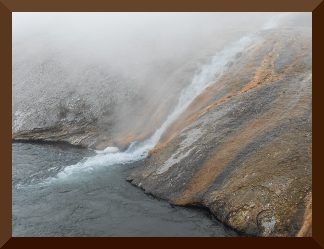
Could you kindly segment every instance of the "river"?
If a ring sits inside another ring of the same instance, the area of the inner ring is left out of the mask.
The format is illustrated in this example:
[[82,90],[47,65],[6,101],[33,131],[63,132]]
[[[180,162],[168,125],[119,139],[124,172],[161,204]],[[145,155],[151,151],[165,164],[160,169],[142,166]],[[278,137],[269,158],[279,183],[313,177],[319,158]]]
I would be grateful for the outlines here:
[[146,194],[140,189],[130,184],[125,179],[132,169],[144,163],[144,160],[133,163],[117,165],[100,165],[100,167],[91,167],[87,170],[74,170],[60,178],[60,173],[65,172],[68,166],[74,165],[88,157],[93,157],[96,153],[91,149],[77,148],[65,145],[18,143],[12,143],[12,236],[16,237],[27,236],[89,236],[93,237],[106,236],[138,236],[142,237],[155,236],[206,236],[211,237],[240,236],[235,232],[216,220],[208,211],[202,209],[172,206],[167,202]]

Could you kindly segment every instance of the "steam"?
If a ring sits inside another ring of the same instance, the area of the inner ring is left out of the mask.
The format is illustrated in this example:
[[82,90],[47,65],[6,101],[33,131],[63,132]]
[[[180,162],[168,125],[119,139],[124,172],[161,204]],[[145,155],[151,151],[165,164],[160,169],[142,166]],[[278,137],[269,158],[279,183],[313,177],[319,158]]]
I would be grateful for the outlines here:
[[44,51],[60,51],[66,55],[64,59],[80,62],[95,63],[103,63],[123,73],[143,80],[148,74],[153,61],[166,60],[178,60],[205,46],[215,32],[235,30],[248,30],[256,18],[260,21],[256,28],[260,28],[261,23],[274,14],[270,13],[143,13],[13,13],[13,40],[14,48],[19,42],[28,41],[35,44],[30,44],[29,50],[24,53],[34,52],[44,52],[40,48],[44,47]]
[[[227,67],[227,63],[239,52],[243,50],[245,46],[251,42],[252,38],[253,37],[245,36],[238,41],[230,45],[213,57],[211,63],[203,66],[193,77],[189,86],[181,92],[178,103],[174,110],[167,118],[160,128],[148,139],[139,143],[134,141],[125,152],[121,152],[106,154],[101,153],[93,157],[87,159],[77,164],[66,167],[63,171],[58,174],[58,178],[64,178],[81,170],[91,170],[95,167],[102,166],[109,166],[119,164],[124,164],[133,162],[144,159],[148,156],[148,152],[155,147],[164,132],[178,117],[200,93],[219,78]],[[105,150],[110,151],[112,147],[109,147]]]
[[280,21],[281,20],[285,17],[289,15],[289,13],[281,13],[283,14],[279,14],[271,17],[270,20],[265,23],[262,28],[264,30],[274,28],[277,26]]
[[[42,127],[49,128],[56,124],[67,126],[72,122],[76,123],[80,122],[95,126],[99,130],[105,130],[103,136],[108,140],[114,140],[116,134],[122,134],[134,127],[129,124],[141,124],[141,118],[139,114],[144,112],[146,103],[158,106],[162,98],[172,95],[177,96],[180,90],[190,83],[190,79],[199,65],[195,62],[209,57],[228,43],[235,40],[241,35],[261,28],[266,19],[274,15],[274,13],[78,13],[14,13],[13,14],[13,99],[12,110],[13,133]],[[161,119],[157,120],[155,124],[158,128],[169,113],[165,113]],[[172,110],[178,102],[174,97],[167,109]],[[195,65],[188,69],[183,67],[190,64]],[[147,124],[143,124],[143,131]]]
[[[193,75],[180,94],[173,110],[150,138],[141,142],[134,141],[125,152],[120,152],[115,148],[108,148],[92,158],[86,158],[77,164],[69,166],[58,174],[58,178],[64,178],[72,174],[90,170],[99,166],[109,166],[133,162],[146,158],[149,150],[155,147],[164,132],[179,116],[200,93],[219,78],[227,67],[227,63],[239,52],[243,51],[246,46],[253,40],[253,34],[261,29],[268,29],[276,27],[281,19],[287,16],[287,13],[278,14],[274,13],[13,13],[13,84],[20,80],[25,78],[25,74],[33,69],[32,65],[22,62],[21,58],[30,58],[34,61],[44,61],[48,55],[59,58],[57,63],[68,71],[70,84],[65,87],[76,91],[81,83],[75,84],[74,80],[78,78],[83,69],[93,65],[97,65],[108,70],[109,74],[113,72],[131,80],[120,82],[120,92],[139,92],[144,99],[153,99],[157,96],[152,89],[157,90],[168,78],[170,73],[159,74],[159,64],[168,65],[172,63],[171,71],[177,70],[179,66],[189,61],[202,50],[213,45],[221,35],[231,31],[240,32],[244,35],[235,42],[229,43],[211,58],[211,62],[202,66]],[[110,83],[107,92],[117,92],[118,84]],[[50,80],[54,88],[66,79],[61,74],[56,83]],[[13,112],[18,116],[22,113],[14,105]],[[120,119],[118,125],[132,121]],[[19,89],[14,87],[13,92],[15,97]],[[49,64],[50,70],[57,65],[53,63]],[[30,82],[26,81],[25,86],[28,90]],[[32,115],[33,105],[28,114]],[[173,91],[171,83],[169,93]],[[86,81],[90,85],[96,83]],[[117,110],[125,107],[117,106]]]

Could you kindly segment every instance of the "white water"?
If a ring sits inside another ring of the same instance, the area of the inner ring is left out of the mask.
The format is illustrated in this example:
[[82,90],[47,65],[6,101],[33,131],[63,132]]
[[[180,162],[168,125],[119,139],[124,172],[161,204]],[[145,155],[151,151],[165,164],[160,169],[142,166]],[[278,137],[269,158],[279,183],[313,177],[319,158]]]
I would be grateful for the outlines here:
[[[91,171],[94,167],[103,166],[109,166],[134,162],[146,158],[149,150],[153,149],[160,139],[163,133],[178,117],[200,93],[219,78],[223,73],[227,67],[227,63],[239,52],[243,51],[246,46],[253,40],[253,34],[245,36],[236,42],[232,43],[214,56],[211,63],[201,67],[193,77],[190,84],[180,94],[178,103],[173,112],[168,116],[166,120],[156,132],[148,139],[142,142],[133,142],[125,152],[119,152],[106,154],[100,152],[95,157],[87,158],[76,164],[67,167],[57,175],[60,179],[80,171]],[[268,29],[277,26],[280,19],[287,14],[280,14],[270,19],[261,29]]]
[[108,147],[102,151],[100,150],[96,150],[94,151],[98,154],[105,154],[118,152],[120,150],[116,147]]
[[93,169],[93,167],[130,163],[146,158],[149,150],[153,149],[160,139],[163,133],[178,117],[200,93],[220,77],[227,67],[227,63],[239,52],[243,50],[245,46],[251,42],[252,38],[249,36],[245,36],[238,41],[231,44],[215,55],[212,59],[211,63],[203,66],[193,77],[190,84],[181,92],[178,103],[174,110],[167,118],[160,128],[148,139],[142,142],[133,142],[125,152],[120,152],[105,154],[101,152],[97,155],[80,162],[75,165],[68,166],[63,171],[58,174],[58,177],[64,177],[72,174],[77,171],[84,170],[88,171]]

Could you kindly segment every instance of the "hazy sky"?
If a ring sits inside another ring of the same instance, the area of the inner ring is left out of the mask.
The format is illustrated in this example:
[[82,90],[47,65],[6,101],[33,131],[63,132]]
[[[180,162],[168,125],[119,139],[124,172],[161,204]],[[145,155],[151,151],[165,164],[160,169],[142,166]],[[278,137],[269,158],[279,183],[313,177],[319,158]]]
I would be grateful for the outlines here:
[[13,12],[13,49],[17,48],[15,44],[20,41],[24,42],[31,40],[28,50],[41,53],[38,47],[46,46],[48,50],[62,51],[70,53],[74,52],[78,56],[86,56],[88,60],[108,59],[116,65],[122,66],[130,60],[136,58],[137,63],[149,64],[152,60],[174,58],[188,54],[202,46],[217,32],[233,30],[243,30],[262,27],[262,24],[274,13],[195,13],[188,13],[182,12],[176,13],[154,12],[116,13],[96,12],[92,13],[64,12],[60,13],[52,12],[37,13],[29,12]]

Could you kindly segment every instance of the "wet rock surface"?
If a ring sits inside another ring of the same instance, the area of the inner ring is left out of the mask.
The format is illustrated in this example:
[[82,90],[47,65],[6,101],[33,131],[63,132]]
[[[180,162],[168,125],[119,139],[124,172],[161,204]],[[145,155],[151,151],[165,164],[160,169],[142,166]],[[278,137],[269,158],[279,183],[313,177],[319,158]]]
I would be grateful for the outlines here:
[[307,28],[294,28],[289,29],[278,29],[259,33],[260,37],[257,42],[248,47],[235,61],[219,80],[205,90],[168,129],[157,147],[151,151],[151,156],[145,165],[134,170],[127,180],[145,190],[146,192],[167,200],[176,205],[196,205],[208,207],[216,217],[226,224],[241,232],[255,236],[309,236],[311,231],[312,161],[312,78],[311,30]]

